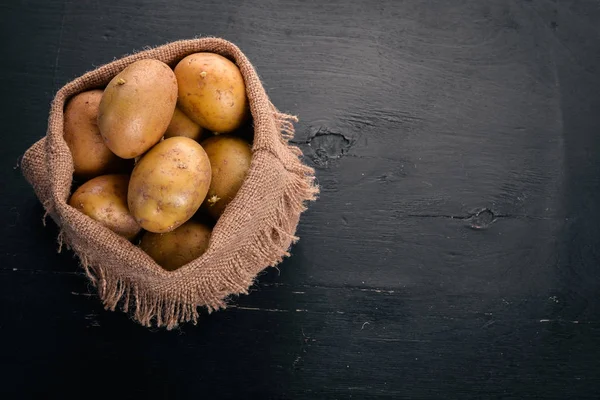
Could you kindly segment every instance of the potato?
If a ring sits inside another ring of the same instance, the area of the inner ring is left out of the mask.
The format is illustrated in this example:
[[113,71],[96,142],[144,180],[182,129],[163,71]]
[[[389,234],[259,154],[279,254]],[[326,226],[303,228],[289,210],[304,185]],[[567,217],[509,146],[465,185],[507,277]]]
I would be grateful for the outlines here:
[[248,102],[246,95],[244,81],[240,71],[234,63],[222,56],[212,53],[195,53],[186,57],[178,63],[174,70],[177,78],[178,88],[178,104],[184,113],[201,126],[214,132],[224,133],[231,132],[239,128],[249,115]]
[[211,181],[211,170],[209,160],[202,146],[195,141],[185,137],[173,137],[158,143],[139,160],[132,173],[128,191],[128,202],[130,211],[138,223],[145,229],[151,232],[162,233],[172,231],[192,217],[204,200]]
[[167,138],[179,136],[187,137],[198,141],[201,139],[203,132],[203,128],[201,127],[184,114],[180,109],[176,107],[171,121],[164,135],[165,139]]
[[100,101],[103,95],[103,90],[93,90],[78,94],[69,101],[64,112],[64,138],[72,154],[74,167],[74,174],[79,177],[90,178],[111,172],[120,172],[125,170],[130,163],[116,156],[105,144],[100,133],[97,122]]
[[159,141],[164,134],[172,118],[177,100],[177,83],[173,71],[165,64],[157,60],[145,59],[133,63],[112,79],[104,91],[99,108],[98,125],[102,136],[109,149],[119,157],[127,159],[134,158],[144,153]]
[[69,205],[75,208],[108,228],[114,232],[131,240],[140,232],[141,228],[129,212],[127,205],[127,194],[129,179],[128,175],[118,174],[106,175],[97,177],[85,183],[76,190],[71,197],[69,201]]
[[242,185],[250,166],[252,155],[250,145],[241,138],[228,135],[221,135],[208,138],[201,143],[205,150],[210,161],[212,173],[212,179],[204,205],[208,212],[215,218],[219,218],[227,206],[233,199]]
[[141,239],[140,246],[143,250],[161,266],[167,270],[174,270],[201,256],[207,250],[211,233],[211,228],[206,225],[190,220],[169,233],[159,233],[145,232]]

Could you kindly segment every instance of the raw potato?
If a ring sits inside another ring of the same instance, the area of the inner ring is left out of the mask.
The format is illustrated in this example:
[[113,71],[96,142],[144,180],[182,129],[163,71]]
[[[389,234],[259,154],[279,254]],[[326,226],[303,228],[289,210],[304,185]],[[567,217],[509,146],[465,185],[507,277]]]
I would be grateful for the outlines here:
[[219,218],[222,214],[226,207],[233,199],[242,185],[250,166],[252,155],[250,145],[241,138],[228,135],[219,135],[207,139],[201,143],[207,154],[210,161],[212,173],[212,178],[210,186],[204,206],[211,215],[215,218]]
[[160,61],[151,59],[145,59],[133,63],[112,79],[104,91],[99,109],[98,125],[103,138],[109,149],[119,157],[128,159],[137,157],[145,152],[158,142],[164,134],[172,118],[177,100],[177,83],[174,73],[167,65]]
[[131,240],[140,232],[141,228],[129,212],[127,205],[127,194],[129,179],[128,175],[115,174],[100,176],[88,181],[76,190],[69,200],[69,205],[77,209],[105,226],[114,232]]
[[78,94],[69,101],[64,111],[64,138],[72,154],[74,167],[74,174],[79,177],[91,178],[100,175],[112,172],[123,172],[131,163],[116,156],[105,144],[100,133],[97,122],[99,107],[103,92],[102,90],[93,90]]
[[178,81],[178,103],[184,113],[201,126],[214,132],[223,133],[231,132],[239,128],[249,115],[248,104],[243,77],[237,66],[225,57],[212,53],[196,53],[188,56],[179,62],[174,71]]
[[174,230],[170,232],[161,234],[157,233],[147,232],[143,235],[139,246],[147,253],[161,266],[167,270],[174,270],[201,256],[207,250],[211,233],[211,228],[206,225],[190,220]]
[[195,140],[200,142],[203,132],[203,128],[201,127],[184,114],[183,112],[176,107],[171,121],[164,135],[165,139],[167,138],[179,136],[187,137]]
[[128,191],[128,199],[129,209],[136,220],[143,228],[151,232],[162,233],[171,231],[184,223],[193,216],[204,200],[211,181],[211,170],[209,160],[202,146],[195,141],[185,137],[173,137],[160,142],[144,155],[136,165],[132,173]]

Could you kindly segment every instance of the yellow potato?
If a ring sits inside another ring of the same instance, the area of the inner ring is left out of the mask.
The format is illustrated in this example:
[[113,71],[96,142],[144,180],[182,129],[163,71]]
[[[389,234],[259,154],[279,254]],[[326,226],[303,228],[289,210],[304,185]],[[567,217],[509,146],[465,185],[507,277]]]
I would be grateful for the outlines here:
[[64,138],[72,154],[74,166],[74,175],[81,177],[90,178],[111,172],[124,171],[130,163],[116,156],[105,144],[100,133],[97,122],[100,101],[103,95],[103,90],[93,90],[78,94],[69,101],[64,112]]
[[140,243],[140,247],[161,266],[167,270],[174,270],[186,264],[202,255],[207,250],[211,233],[211,229],[209,226],[190,220],[174,230],[167,233],[159,233],[145,232]]
[[127,159],[134,158],[144,153],[159,141],[164,134],[172,118],[177,100],[177,83],[173,71],[165,64],[157,60],[145,59],[133,63],[112,79],[105,90],[100,103],[98,121],[98,125],[102,136],[109,149],[119,157]]
[[178,104],[184,113],[201,126],[214,132],[224,133],[233,131],[240,127],[249,114],[244,81],[240,71],[236,65],[225,57],[212,53],[195,53],[186,57],[178,63],[174,70],[177,78],[178,88]]
[[127,194],[129,179],[127,175],[116,174],[114,175],[105,175],[97,177],[80,186],[71,197],[69,201],[69,205],[75,208],[108,228],[114,232],[131,240],[140,232],[141,228],[129,212],[127,205]]
[[187,137],[198,141],[201,139],[203,132],[203,128],[201,127],[184,114],[180,109],[176,107],[171,121],[164,135],[165,140],[167,138],[179,136]]
[[194,140],[184,137],[173,137],[158,143],[139,160],[132,173],[128,191],[128,199],[129,209],[136,220],[143,228],[151,232],[162,233],[172,231],[192,217],[204,200],[211,180],[211,172],[210,163],[204,149]]
[[228,135],[212,136],[201,143],[207,154],[211,164],[212,176],[211,182],[204,205],[210,215],[218,219],[222,214],[226,207],[233,199],[242,185],[251,163],[251,159],[252,155],[250,145],[241,138]]

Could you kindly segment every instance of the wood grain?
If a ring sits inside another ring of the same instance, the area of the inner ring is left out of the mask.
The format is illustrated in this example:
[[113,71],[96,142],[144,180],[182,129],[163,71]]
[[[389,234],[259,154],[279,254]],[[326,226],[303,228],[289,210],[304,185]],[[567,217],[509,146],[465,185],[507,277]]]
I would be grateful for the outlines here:
[[[551,0],[439,1],[264,1],[260,2],[161,0],[107,2],[67,0],[49,3],[36,0],[0,4],[0,26],[6,58],[0,67],[3,92],[1,114],[6,141],[0,148],[5,194],[0,201],[3,218],[0,275],[1,333],[8,345],[2,361],[5,399],[60,393],[71,395],[113,395],[116,382],[128,383],[122,397],[176,397],[351,398],[597,398],[599,394],[600,294],[599,260],[600,140],[600,9],[595,1],[565,3]],[[259,278],[250,296],[233,299],[231,309],[204,317],[198,327],[186,326],[172,333],[142,329],[120,314],[103,311],[70,252],[55,254],[57,227],[41,225],[42,209],[16,167],[19,154],[44,134],[49,102],[57,88],[84,72],[134,50],[186,37],[221,36],[238,44],[255,65],[274,104],[300,117],[294,142],[304,149],[306,161],[316,168],[322,196],[303,216],[291,258]]]
[[[367,399],[384,397],[433,398],[447,396],[523,398],[528,397],[559,398],[558,385],[569,380],[568,394],[582,398],[592,393],[597,373],[588,367],[598,362],[588,348],[600,332],[598,321],[552,319],[539,311],[552,309],[555,301],[533,296],[482,305],[479,299],[468,294],[445,296],[416,289],[395,291],[283,284],[259,284],[254,293],[229,310],[205,317],[198,327],[187,326],[176,332],[152,331],[134,325],[122,315],[102,311],[95,298],[85,295],[85,279],[79,275],[35,274],[10,274],[11,282],[22,288],[21,296],[12,300],[2,297],[3,303],[16,310],[36,310],[36,319],[23,315],[13,321],[21,326],[4,337],[17,345],[3,361],[12,366],[5,376],[15,390],[36,394],[60,392],[68,396],[86,392],[100,381],[112,383],[95,387],[94,396],[114,395],[114,385],[123,384],[122,397],[194,397],[201,391],[219,398],[259,395],[268,398],[337,398],[354,396]],[[0,281],[1,294],[8,290],[4,272]],[[38,379],[35,387],[28,386],[31,375]],[[551,378],[561,376],[557,383]]]

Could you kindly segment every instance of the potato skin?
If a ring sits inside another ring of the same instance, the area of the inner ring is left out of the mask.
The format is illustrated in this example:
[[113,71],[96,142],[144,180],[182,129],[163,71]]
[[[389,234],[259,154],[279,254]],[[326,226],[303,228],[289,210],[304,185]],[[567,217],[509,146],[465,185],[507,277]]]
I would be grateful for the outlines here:
[[114,174],[100,176],[92,179],[81,186],[74,192],[69,201],[69,205],[77,209],[105,226],[114,232],[131,240],[140,232],[141,228],[129,212],[127,205],[127,193],[129,181],[129,176],[122,174]]
[[169,233],[159,233],[145,232],[140,243],[140,248],[153,258],[157,263],[165,269],[171,271],[176,269],[199,257],[207,250],[211,233],[211,228],[196,221],[190,220]]
[[145,59],[133,63],[112,79],[104,91],[99,108],[98,125],[102,136],[109,149],[119,157],[127,159],[134,158],[144,153],[160,140],[167,128],[172,118],[177,100],[177,83],[173,71],[165,64],[160,61],[151,59]]
[[212,173],[212,178],[206,199],[203,206],[213,218],[218,219],[222,214],[227,206],[233,199],[242,185],[251,163],[251,159],[252,155],[250,145],[245,141],[238,137],[227,135],[220,135],[208,138],[201,143],[207,154],[210,161]]
[[204,149],[194,140],[184,137],[173,137],[158,143],[139,160],[132,173],[128,191],[128,201],[129,209],[136,220],[143,228],[151,232],[162,233],[171,231],[184,223],[193,216],[203,202],[211,181],[211,172],[210,163]]
[[176,107],[171,121],[164,135],[165,140],[167,138],[179,136],[188,137],[199,142],[203,134],[203,128],[193,121],[186,115],[177,107]]
[[214,132],[225,133],[234,131],[242,125],[249,115],[248,104],[243,77],[237,66],[225,57],[212,53],[195,53],[186,57],[178,63],[174,70],[178,84],[178,104],[184,113],[201,126]]
[[124,171],[131,163],[116,156],[105,144],[99,130],[97,122],[99,107],[103,92],[102,90],[93,90],[78,94],[69,100],[64,112],[64,138],[72,154],[74,167],[74,173],[77,177],[90,178],[104,174]]

